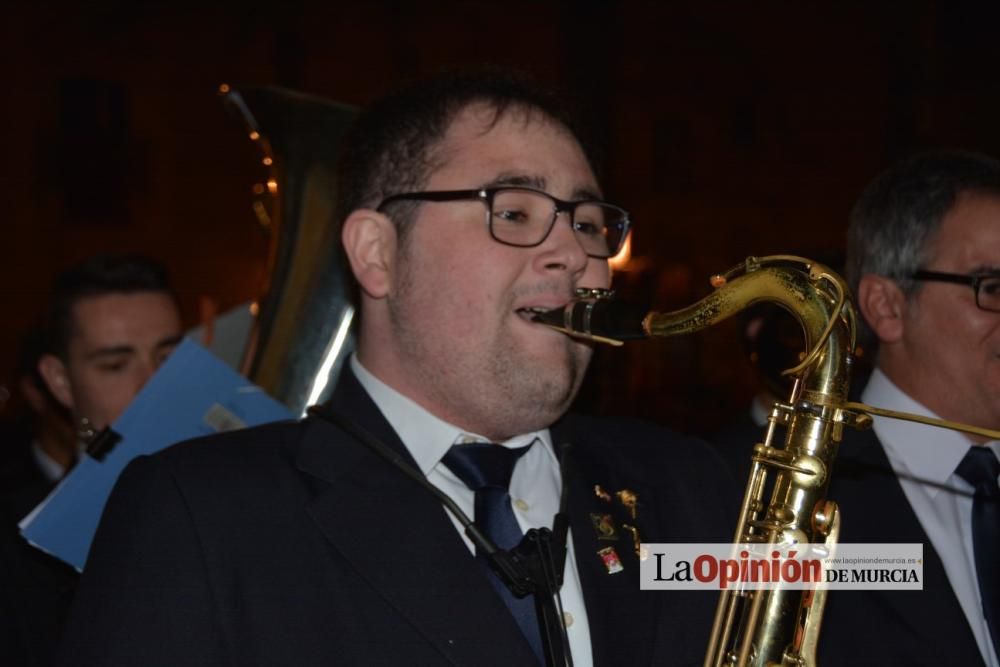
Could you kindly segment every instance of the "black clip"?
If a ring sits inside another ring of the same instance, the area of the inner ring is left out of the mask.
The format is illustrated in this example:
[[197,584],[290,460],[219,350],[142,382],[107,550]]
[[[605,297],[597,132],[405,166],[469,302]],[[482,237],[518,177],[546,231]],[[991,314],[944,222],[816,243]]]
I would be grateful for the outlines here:
[[105,427],[87,443],[86,452],[90,457],[102,462],[117,444],[122,440],[122,436],[109,427]]

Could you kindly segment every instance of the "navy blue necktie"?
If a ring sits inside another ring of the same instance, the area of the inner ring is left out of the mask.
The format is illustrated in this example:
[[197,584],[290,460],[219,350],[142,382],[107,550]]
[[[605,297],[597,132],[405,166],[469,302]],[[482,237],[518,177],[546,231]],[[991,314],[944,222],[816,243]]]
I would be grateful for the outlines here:
[[[517,460],[530,449],[531,445],[513,449],[490,443],[472,443],[452,446],[442,461],[449,469],[475,493],[475,523],[502,549],[509,549],[517,545],[523,536],[512,509],[509,488],[512,473]],[[487,570],[490,582],[503,600],[540,661],[544,663],[540,633],[532,595],[518,600],[489,566],[484,556],[477,551],[477,557]]]
[[991,634],[994,650],[1000,656],[1000,489],[997,484],[1000,473],[1000,462],[992,450],[985,446],[972,446],[956,470],[957,474],[975,488],[973,503],[972,521],[974,554],[978,581],[982,599],[984,615]]

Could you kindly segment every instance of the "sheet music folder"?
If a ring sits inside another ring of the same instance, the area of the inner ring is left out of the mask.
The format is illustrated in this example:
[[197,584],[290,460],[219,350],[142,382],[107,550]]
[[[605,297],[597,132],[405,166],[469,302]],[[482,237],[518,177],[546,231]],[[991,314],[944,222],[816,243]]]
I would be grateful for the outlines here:
[[20,522],[21,532],[30,543],[82,571],[105,504],[120,473],[131,460],[141,455],[153,453],[183,440],[228,430],[294,418],[290,411],[192,340],[186,339],[172,353],[110,429],[121,439],[106,441],[100,460],[86,454],[45,500]]

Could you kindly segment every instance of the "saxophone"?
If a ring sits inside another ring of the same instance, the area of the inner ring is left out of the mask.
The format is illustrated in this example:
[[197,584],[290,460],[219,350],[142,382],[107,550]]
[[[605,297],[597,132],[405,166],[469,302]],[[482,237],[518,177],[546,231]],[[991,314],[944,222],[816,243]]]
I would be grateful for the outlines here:
[[[583,290],[567,307],[538,315],[536,320],[571,336],[613,344],[630,339],[687,334],[709,327],[761,301],[774,302],[790,312],[802,326],[808,351],[798,365],[784,372],[795,379],[788,401],[774,405],[763,441],[753,448],[753,463],[736,528],[735,543],[822,543],[832,550],[837,541],[840,519],[836,503],[826,498],[832,466],[845,425],[861,428],[871,425],[871,417],[847,401],[856,332],[856,315],[844,280],[826,266],[796,256],[773,256],[749,259],[728,272],[711,278],[715,291],[697,303],[675,312],[644,314],[614,300],[603,290]],[[717,607],[705,662],[706,667],[724,665],[814,665],[826,590],[776,590],[750,591],[724,590]],[[783,447],[773,442],[778,425],[786,427]]]

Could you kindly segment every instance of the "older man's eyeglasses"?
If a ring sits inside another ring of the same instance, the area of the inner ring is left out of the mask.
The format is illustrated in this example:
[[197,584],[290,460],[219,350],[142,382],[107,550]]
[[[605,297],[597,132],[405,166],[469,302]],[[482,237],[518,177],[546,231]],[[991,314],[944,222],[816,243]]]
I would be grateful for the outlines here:
[[551,232],[560,213],[566,213],[568,221],[580,245],[589,256],[602,259],[614,256],[621,250],[630,228],[630,216],[624,209],[606,202],[594,200],[564,201],[539,190],[519,187],[496,187],[474,190],[432,191],[397,194],[385,198],[376,209],[381,212],[389,204],[406,200],[440,202],[467,200],[479,200],[486,206],[488,231],[493,239],[504,244],[519,247],[533,247],[542,244]]
[[1000,274],[994,273],[967,275],[924,270],[918,270],[911,276],[913,280],[924,281],[947,282],[971,286],[974,292],[977,306],[982,310],[1000,313]]

